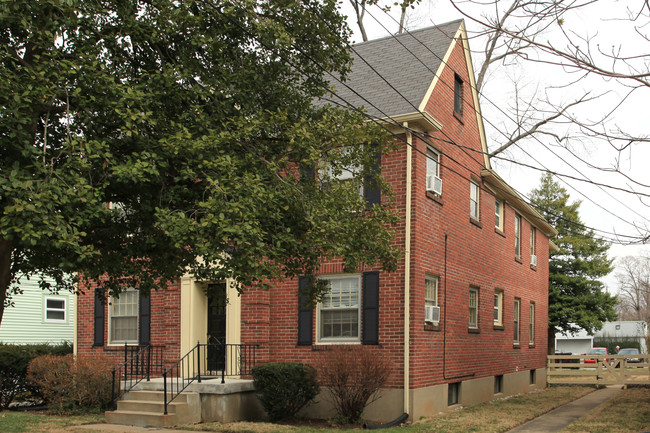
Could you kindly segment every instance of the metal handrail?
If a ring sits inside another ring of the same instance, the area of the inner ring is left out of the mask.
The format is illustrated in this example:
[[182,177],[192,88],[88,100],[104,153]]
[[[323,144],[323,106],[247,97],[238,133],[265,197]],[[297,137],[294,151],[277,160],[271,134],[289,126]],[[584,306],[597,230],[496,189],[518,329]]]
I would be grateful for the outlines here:
[[237,376],[248,375],[257,362],[256,351],[259,345],[241,344],[225,344],[217,343],[205,344],[197,343],[193,348],[163,373],[164,415],[168,415],[168,405],[194,381],[201,383],[202,378],[217,376],[221,376],[221,383],[225,383],[225,376]]
[[114,402],[121,397],[124,393],[129,391],[144,379],[149,381],[152,375],[160,374],[163,369],[163,356],[164,346],[154,346],[150,345],[140,346],[130,346],[125,344],[124,353],[124,362],[112,370],[111,402]]

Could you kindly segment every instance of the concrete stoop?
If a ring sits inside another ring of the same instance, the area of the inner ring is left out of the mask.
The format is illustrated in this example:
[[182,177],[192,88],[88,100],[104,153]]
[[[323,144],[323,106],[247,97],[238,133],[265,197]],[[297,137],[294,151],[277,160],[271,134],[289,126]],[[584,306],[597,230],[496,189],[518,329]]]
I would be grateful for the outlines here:
[[117,402],[117,409],[113,411],[106,411],[105,416],[106,422],[110,424],[132,425],[142,427],[170,427],[180,424],[193,424],[201,421],[201,404],[200,395],[195,392],[183,392],[172,402],[168,404],[168,414],[164,416],[164,403],[163,392],[150,390],[136,390],[127,392],[121,400]]

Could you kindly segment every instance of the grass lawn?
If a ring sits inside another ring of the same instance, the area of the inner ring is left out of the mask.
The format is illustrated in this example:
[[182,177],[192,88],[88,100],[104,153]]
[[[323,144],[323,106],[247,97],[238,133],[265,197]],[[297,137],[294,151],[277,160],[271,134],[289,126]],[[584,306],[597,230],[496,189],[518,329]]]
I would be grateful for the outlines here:
[[44,412],[24,412],[4,411],[0,413],[0,432],[5,433],[66,433],[70,431],[69,427],[77,425],[104,422],[104,418],[103,414],[96,414],[73,416],[60,416],[50,415]]
[[589,415],[582,418],[573,423],[562,432],[567,433],[580,433],[584,432],[595,433],[614,433],[641,432],[650,431],[650,388],[646,387],[636,387],[621,391],[616,397],[590,413]]
[[[563,404],[574,400],[594,390],[592,387],[572,386],[551,387],[544,390],[512,398],[494,401],[458,410],[454,410],[431,418],[422,419],[407,427],[395,427],[382,430],[387,433],[417,433],[422,432],[443,431],[447,433],[482,432],[505,432],[525,422],[551,410]],[[209,431],[227,433],[235,432],[240,433],[304,433],[323,432],[331,429],[306,425],[282,425],[267,423],[240,422],[236,423],[209,423],[187,426],[180,426],[176,428],[197,431]],[[346,431],[363,430],[359,428]]]
[[[395,427],[383,430],[387,433],[420,433],[436,431],[443,431],[448,433],[475,432],[505,432],[533,418],[593,391],[594,387],[572,386],[555,386],[541,391],[502,400],[496,400],[471,407],[451,411],[431,418],[421,419],[406,427]],[[650,387],[622,390],[617,397],[589,415],[573,424],[563,432],[567,433],[588,432],[592,433],[607,432],[640,432],[650,430]],[[90,431],[82,428],[70,429],[71,426],[93,423],[103,423],[104,415],[54,416],[43,413],[0,411],[0,433],[57,433],[72,432],[85,433]],[[209,423],[181,426],[175,428],[191,431],[209,431],[227,433],[322,433],[341,428],[337,427],[329,428],[321,423],[300,422],[284,424],[278,424],[259,422],[239,422],[235,423]],[[345,431],[360,431],[362,428],[352,428]]]

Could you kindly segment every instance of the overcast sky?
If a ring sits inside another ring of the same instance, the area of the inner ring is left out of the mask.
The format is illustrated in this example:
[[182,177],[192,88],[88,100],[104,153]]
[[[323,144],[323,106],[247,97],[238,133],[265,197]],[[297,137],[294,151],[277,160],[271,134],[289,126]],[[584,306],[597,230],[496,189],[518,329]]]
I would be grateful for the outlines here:
[[[515,162],[493,159],[493,166],[505,180],[523,195],[538,185],[541,173],[545,169],[585,180],[581,181],[559,178],[562,185],[568,189],[573,200],[581,200],[581,219],[601,237],[614,241],[610,250],[611,258],[650,253],[648,245],[620,245],[630,239],[650,230],[650,187],[639,184],[650,185],[650,171],[647,166],[650,156],[650,143],[636,143],[621,154],[606,143],[589,140],[569,143],[569,152],[549,137],[529,140],[501,155]],[[584,104],[574,110],[573,115],[592,121],[598,120],[615,108],[606,126],[609,130],[620,129],[634,135],[648,135],[650,87],[642,87],[630,93],[630,83],[593,76],[569,86],[564,86],[576,76],[564,68],[534,63],[496,67],[484,89],[481,103],[490,149],[508,133],[510,127],[501,110],[514,102],[514,81],[522,94],[546,94],[559,103],[569,103],[587,93],[591,96],[607,93],[590,104]],[[650,22],[647,9],[635,22],[629,20],[630,13],[639,12],[642,2],[601,0],[594,4],[566,15],[562,25],[551,26],[541,39],[560,48],[566,47],[565,34],[579,42],[582,49],[592,48],[592,52],[619,50],[622,56],[640,56],[634,60],[640,68],[648,69],[650,42],[642,36],[650,32]],[[410,30],[440,24],[464,17],[446,0],[425,0],[412,11],[407,24]],[[376,7],[370,7],[364,20],[369,39],[387,36],[397,31],[398,8],[388,15]],[[466,18],[475,71],[482,62],[481,48],[483,41],[471,37],[481,26]],[[461,2],[460,6],[474,17],[493,13],[494,5],[477,6],[469,2]],[[349,0],[343,0],[342,8],[354,33],[353,40],[360,43],[361,38]],[[604,56],[595,54],[602,66],[621,68],[620,62],[615,64]],[[616,293],[614,272],[605,281],[611,292]],[[624,174],[594,169],[590,165],[610,169],[616,166]],[[499,1],[497,7],[504,9],[511,1]],[[596,186],[593,182],[616,187],[622,190]],[[564,134],[564,126],[558,125],[556,132]],[[590,47],[584,40],[593,37]],[[527,168],[520,163],[533,166],[538,169]]]

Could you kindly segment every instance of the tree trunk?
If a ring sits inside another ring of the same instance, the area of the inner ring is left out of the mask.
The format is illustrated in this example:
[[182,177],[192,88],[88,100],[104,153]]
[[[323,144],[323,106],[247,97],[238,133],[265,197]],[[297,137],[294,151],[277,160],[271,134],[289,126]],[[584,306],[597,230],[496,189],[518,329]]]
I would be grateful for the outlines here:
[[1,324],[4,311],[5,303],[9,287],[11,281],[12,245],[11,241],[1,238],[0,239],[0,324]]
[[548,356],[549,355],[554,355],[555,353],[555,329],[553,326],[549,326],[548,329],[547,351]]

